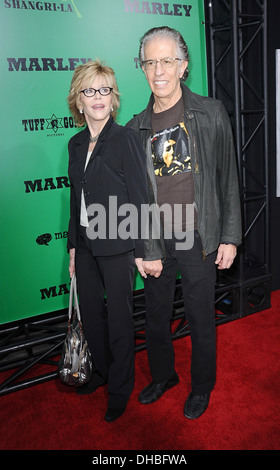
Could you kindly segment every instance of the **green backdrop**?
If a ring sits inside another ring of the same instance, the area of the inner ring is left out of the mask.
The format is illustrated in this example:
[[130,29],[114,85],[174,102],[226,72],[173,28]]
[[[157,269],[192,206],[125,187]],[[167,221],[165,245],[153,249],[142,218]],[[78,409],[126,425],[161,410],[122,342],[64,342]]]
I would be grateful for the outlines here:
[[[69,292],[68,255],[66,249],[66,242],[69,213],[69,185],[67,175],[68,156],[67,151],[68,140],[77,130],[73,125],[66,101],[74,67],[90,59],[99,58],[114,69],[121,94],[121,105],[118,122],[123,125],[135,114],[145,107],[150,95],[150,91],[137,60],[140,37],[151,27],[166,25],[179,30],[188,44],[190,53],[190,75],[187,83],[194,92],[207,95],[207,80],[203,0],[190,0],[183,4],[177,4],[172,1],[154,2],[127,0],[80,0],[36,1],[0,0],[1,98],[1,207],[0,255],[1,259],[0,280],[0,324],[27,318],[65,308],[68,304]],[[135,277],[135,290],[142,288],[140,276]]]

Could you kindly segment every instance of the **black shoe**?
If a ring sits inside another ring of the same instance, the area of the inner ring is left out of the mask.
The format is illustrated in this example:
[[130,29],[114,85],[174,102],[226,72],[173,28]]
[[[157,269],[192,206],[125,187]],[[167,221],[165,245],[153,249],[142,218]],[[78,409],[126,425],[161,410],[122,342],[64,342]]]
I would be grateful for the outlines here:
[[185,403],[184,412],[185,417],[189,418],[190,419],[196,419],[202,415],[205,411],[207,409],[210,397],[210,393],[209,393],[202,395],[196,395],[192,392],[191,392]]
[[104,380],[99,376],[92,375],[90,381],[86,384],[81,386],[76,389],[77,394],[82,395],[93,393],[95,391],[101,386],[106,384],[106,381]]
[[151,383],[143,389],[139,396],[139,399],[140,403],[144,404],[148,404],[152,403],[156,401],[168,390],[179,383],[179,378],[177,374],[178,373],[175,373],[172,378],[164,382],[157,384],[153,382]]
[[109,422],[113,422],[114,421],[118,418],[124,413],[126,408],[114,409],[116,408],[108,408],[105,414],[105,421]]

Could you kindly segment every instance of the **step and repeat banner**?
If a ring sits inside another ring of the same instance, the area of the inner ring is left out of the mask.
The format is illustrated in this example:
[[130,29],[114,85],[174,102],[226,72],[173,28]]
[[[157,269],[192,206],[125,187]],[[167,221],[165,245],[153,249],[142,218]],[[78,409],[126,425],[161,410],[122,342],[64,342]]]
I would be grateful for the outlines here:
[[[66,247],[69,212],[69,185],[67,172],[68,160],[67,145],[71,136],[79,131],[74,125],[66,101],[74,68],[91,59],[99,58],[114,69],[121,94],[121,105],[118,122],[124,125],[134,115],[145,107],[150,95],[150,91],[138,62],[139,39],[151,27],[167,25],[180,31],[189,46],[190,56],[190,75],[187,83],[193,91],[207,96],[207,80],[203,0],[187,0],[183,3],[176,3],[172,0],[160,2],[125,0],[70,0],[42,1],[0,0],[1,100],[0,218],[1,222],[0,237],[0,324],[11,322],[59,310],[68,306],[69,291],[68,255]],[[136,274],[135,291],[143,287],[141,278]]]

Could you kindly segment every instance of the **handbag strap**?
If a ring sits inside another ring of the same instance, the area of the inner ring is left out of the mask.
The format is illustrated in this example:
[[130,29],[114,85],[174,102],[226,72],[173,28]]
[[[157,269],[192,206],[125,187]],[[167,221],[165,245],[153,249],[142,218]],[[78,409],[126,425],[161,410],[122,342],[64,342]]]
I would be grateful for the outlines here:
[[79,322],[81,322],[81,319],[79,305],[77,292],[77,288],[76,277],[75,273],[74,273],[71,279],[70,292],[69,304],[69,308],[68,312],[69,322],[70,322],[72,317],[73,301],[73,296],[74,298],[74,303],[77,315]]

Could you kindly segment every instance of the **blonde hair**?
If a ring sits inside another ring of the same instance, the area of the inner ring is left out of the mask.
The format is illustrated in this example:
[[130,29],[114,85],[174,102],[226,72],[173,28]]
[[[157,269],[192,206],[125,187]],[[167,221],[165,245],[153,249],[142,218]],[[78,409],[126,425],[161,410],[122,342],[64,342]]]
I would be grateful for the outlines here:
[[101,62],[98,58],[94,61],[90,61],[77,67],[76,68],[73,74],[69,94],[67,99],[69,108],[77,126],[81,127],[85,125],[85,119],[84,114],[81,114],[79,110],[80,102],[80,94],[81,90],[91,86],[92,82],[98,77],[102,77],[106,79],[107,85],[113,89],[111,93],[112,97],[112,104],[113,108],[112,115],[115,120],[116,118],[118,109],[120,105],[120,100],[119,95],[120,95],[117,84],[115,74],[112,68],[101,63]]

